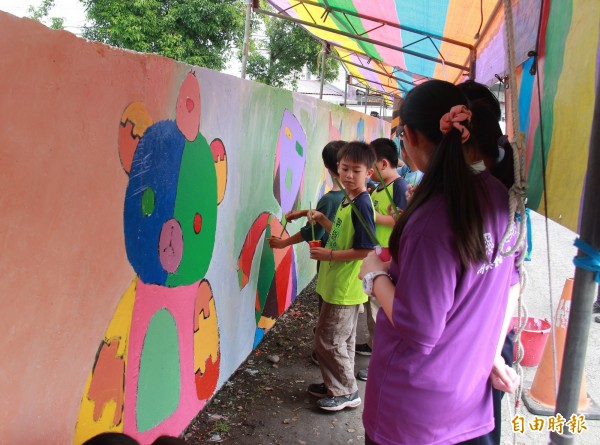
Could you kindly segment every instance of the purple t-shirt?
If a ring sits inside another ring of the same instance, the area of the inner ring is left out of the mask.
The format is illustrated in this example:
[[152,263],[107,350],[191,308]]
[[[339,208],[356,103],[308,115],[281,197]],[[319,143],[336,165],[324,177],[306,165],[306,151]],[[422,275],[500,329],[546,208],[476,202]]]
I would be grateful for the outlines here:
[[[398,262],[392,261],[390,273],[396,285],[393,306],[393,326],[382,309],[378,314],[373,351],[370,361],[363,419],[367,435],[380,445],[415,445],[452,444],[480,436],[493,429],[492,395],[489,380],[507,303],[509,287],[518,282],[518,273],[514,265],[514,257],[500,257],[498,246],[508,224],[508,199],[505,187],[486,171],[479,176],[483,182],[481,202],[484,219],[484,231],[489,263],[463,268],[458,255],[443,196],[436,196],[415,211],[403,231],[399,244]],[[517,237],[513,236],[510,247]]]

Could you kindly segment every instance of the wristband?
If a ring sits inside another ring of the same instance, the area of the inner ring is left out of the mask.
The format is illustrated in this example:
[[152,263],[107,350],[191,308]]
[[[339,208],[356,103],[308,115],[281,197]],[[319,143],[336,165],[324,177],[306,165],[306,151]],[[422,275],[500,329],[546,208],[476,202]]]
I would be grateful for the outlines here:
[[333,261],[333,249],[330,249],[329,261],[331,261],[329,262]]

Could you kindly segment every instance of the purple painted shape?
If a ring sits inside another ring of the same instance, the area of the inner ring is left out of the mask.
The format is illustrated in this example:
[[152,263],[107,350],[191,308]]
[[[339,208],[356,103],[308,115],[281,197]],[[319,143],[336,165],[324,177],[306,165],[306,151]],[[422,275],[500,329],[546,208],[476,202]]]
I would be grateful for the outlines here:
[[168,273],[174,273],[181,262],[183,254],[183,237],[181,228],[177,220],[172,218],[164,223],[160,234],[159,243],[159,256],[161,264]]
[[285,109],[279,133],[277,147],[275,173],[274,194],[282,209],[283,213],[286,213],[293,209],[294,205],[298,200],[303,178],[306,160],[306,154],[307,140],[305,132],[296,117],[289,111]]

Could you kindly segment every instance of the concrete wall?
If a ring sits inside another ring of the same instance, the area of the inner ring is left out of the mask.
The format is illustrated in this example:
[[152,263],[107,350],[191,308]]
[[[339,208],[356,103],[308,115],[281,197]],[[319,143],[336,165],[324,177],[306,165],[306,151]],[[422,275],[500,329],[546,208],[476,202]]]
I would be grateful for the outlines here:
[[[313,277],[316,270],[305,245],[274,252],[263,242],[265,236],[282,234],[281,216],[292,208],[313,206],[329,184],[320,157],[321,148],[331,139],[371,139],[389,134],[389,123],[319,101],[164,58],[115,49],[0,12],[0,142],[1,164],[0,185],[0,270],[1,326],[7,331],[0,342],[0,443],[79,443],[102,430],[124,431],[147,443],[160,434],[179,434],[258,343],[267,330]],[[298,231],[301,221],[287,226],[282,236]]]

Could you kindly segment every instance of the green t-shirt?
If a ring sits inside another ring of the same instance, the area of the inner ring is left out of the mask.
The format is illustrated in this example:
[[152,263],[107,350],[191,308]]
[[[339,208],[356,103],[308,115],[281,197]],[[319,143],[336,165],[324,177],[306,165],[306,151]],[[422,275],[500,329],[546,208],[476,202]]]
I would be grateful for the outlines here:
[[[362,261],[357,259],[350,261],[321,261],[318,276],[316,291],[328,304],[347,305],[363,304],[369,298],[362,292],[362,282],[358,279],[358,275]],[[337,210],[326,247],[335,251],[353,249],[373,249],[375,245],[354,213],[351,205],[342,203]],[[374,211],[370,196],[366,191],[355,197],[354,202],[373,234],[375,230],[374,217]]]
[[[407,183],[403,178],[399,177],[391,183],[386,186],[397,208],[402,210],[406,209],[407,205],[406,193],[407,189]],[[391,202],[385,190],[381,184],[379,187],[372,192],[371,197],[375,211],[380,214],[385,215],[389,215],[388,208],[390,206]],[[376,239],[380,242],[382,247],[389,247],[389,240],[394,226],[388,226],[381,224],[376,224]]]

